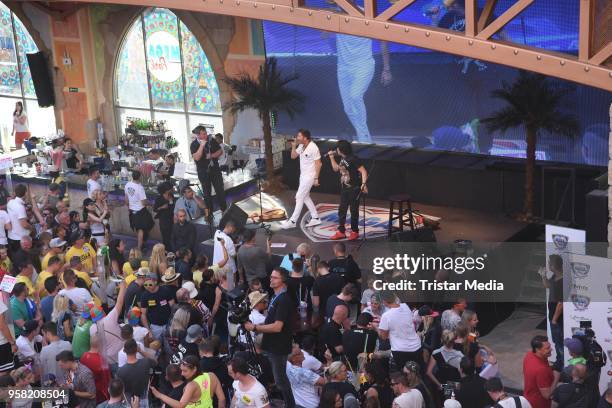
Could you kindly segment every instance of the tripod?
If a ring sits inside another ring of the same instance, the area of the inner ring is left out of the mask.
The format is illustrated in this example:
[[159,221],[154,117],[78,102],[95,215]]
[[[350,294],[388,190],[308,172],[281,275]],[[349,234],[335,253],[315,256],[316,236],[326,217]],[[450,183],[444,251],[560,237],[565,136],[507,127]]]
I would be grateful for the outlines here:
[[263,177],[263,173],[258,170],[255,176],[257,181],[259,201],[259,221],[257,224],[257,229],[263,229],[267,235],[271,233],[271,226],[265,223],[263,217],[263,207],[262,190],[262,186],[261,181]]
[[[366,193],[361,189],[356,199],[362,201],[362,210],[363,216],[362,223],[363,235],[361,241],[357,247],[355,251],[359,251],[367,239],[366,228]],[[372,160],[370,167],[367,171],[368,180],[372,174],[375,167],[376,162]]]
[[255,377],[259,379],[263,372],[261,366],[257,360],[257,354],[254,342],[250,332],[246,330],[243,323],[238,325],[237,335],[233,338],[233,343],[230,354],[232,358],[235,355],[237,346],[239,343],[238,339],[242,334],[246,340],[246,349],[243,351],[248,354],[247,362],[249,366],[249,373]]

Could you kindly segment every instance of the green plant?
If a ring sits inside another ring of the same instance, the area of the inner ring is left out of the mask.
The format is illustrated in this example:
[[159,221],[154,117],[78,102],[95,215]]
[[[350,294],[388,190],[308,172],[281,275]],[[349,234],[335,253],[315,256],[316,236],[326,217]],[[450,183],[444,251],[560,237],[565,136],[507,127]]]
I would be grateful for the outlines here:
[[534,200],[534,183],[536,159],[536,149],[538,133],[542,130],[571,137],[575,136],[579,130],[579,122],[575,116],[562,111],[562,103],[570,90],[554,83],[541,74],[521,71],[515,81],[511,84],[503,81],[502,88],[492,91],[491,96],[506,102],[507,106],[501,109],[482,121],[487,127],[489,131],[505,130],[521,126],[525,126],[527,147],[526,158],[525,192],[523,210],[525,219],[529,220],[533,218]]
[[178,146],[179,143],[178,142],[174,137],[170,136],[166,138],[166,149],[169,150],[170,150]]
[[260,67],[257,78],[253,78],[250,74],[244,72],[233,78],[224,79],[231,89],[235,98],[232,102],[227,104],[223,107],[235,114],[246,109],[253,109],[257,111],[262,122],[266,168],[268,187],[274,187],[274,174],[272,150],[272,131],[271,116],[272,112],[285,112],[292,118],[303,109],[304,96],[298,91],[289,88],[288,84],[298,78],[298,75],[283,76],[277,67],[277,60],[269,57]]

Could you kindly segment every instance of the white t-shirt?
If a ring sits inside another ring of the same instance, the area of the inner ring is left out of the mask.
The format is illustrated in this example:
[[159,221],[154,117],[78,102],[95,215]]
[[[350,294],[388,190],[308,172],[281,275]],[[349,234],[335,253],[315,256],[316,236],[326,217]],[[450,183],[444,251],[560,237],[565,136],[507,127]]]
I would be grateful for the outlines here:
[[38,342],[42,342],[42,335],[36,335],[32,342],[25,336],[21,335],[16,339],[16,344],[18,348],[18,354],[24,358],[36,357],[38,354],[34,348],[34,343]]
[[128,198],[128,204],[129,210],[136,212],[140,211],[143,207],[142,201],[146,199],[146,194],[144,188],[141,184],[130,181],[125,186],[125,193]]
[[82,312],[85,305],[93,300],[91,294],[87,290],[83,288],[75,287],[76,288],[64,289],[60,290],[59,294],[67,297],[75,304],[79,313]]
[[0,210],[0,244],[3,245],[7,245],[8,243],[5,227],[4,226],[9,223],[11,222],[8,213],[4,210]]
[[101,186],[97,180],[89,179],[87,181],[87,194],[89,198],[93,199],[92,195],[95,190],[99,190],[102,191],[102,187]]
[[[1,293],[0,296],[0,315],[4,315],[6,313],[8,309],[3,299]],[[5,345],[8,341],[2,332],[0,330],[0,345]],[[8,316],[4,316],[5,321],[8,321]],[[10,324],[9,327],[11,326]]]
[[425,406],[424,400],[422,395],[420,391],[416,389],[412,389],[402,394],[394,399],[393,404],[393,408],[424,408]]
[[149,332],[150,331],[146,328],[141,326],[133,326],[133,338],[137,343],[141,343],[144,344],[144,340]]
[[416,351],[421,348],[421,341],[415,330],[415,315],[406,304],[402,303],[399,307],[393,308],[389,308],[382,316],[379,325],[379,329],[389,331],[389,337],[392,351],[409,352]]
[[303,350],[302,351],[304,355],[304,360],[302,363],[302,367],[310,370],[314,372],[318,372],[321,368],[323,364],[316,358],[307,352]]
[[307,178],[314,178],[316,174],[315,161],[321,159],[320,152],[318,146],[314,142],[310,141],[304,149],[304,145],[300,145],[296,148],[296,152],[299,154],[300,164],[300,178],[304,177]]
[[[13,124],[15,132],[29,132],[28,125],[28,120],[26,115],[23,111],[20,116],[13,116]],[[25,118],[25,120],[22,124],[19,119],[22,119]]]
[[8,238],[12,240],[19,241],[23,237],[29,235],[29,231],[21,226],[20,219],[27,219],[26,209],[24,202],[21,198],[17,197],[8,201],[7,210],[11,224],[12,224],[12,229],[8,233]]
[[[249,319],[253,324],[259,325],[264,324],[266,317],[265,315],[254,309],[250,312]],[[246,343],[246,337],[243,333],[240,336],[240,341],[244,343]],[[252,339],[255,340],[256,335],[255,333],[251,333]]]
[[[515,403],[514,398],[510,397],[496,403],[501,407],[504,408],[518,408]],[[522,408],[532,408],[532,405],[523,396],[519,396],[521,402]]]
[[241,389],[238,381],[233,381],[233,388],[235,392],[234,396],[236,403],[235,408],[252,407],[260,408],[269,404],[268,394],[262,384],[256,380],[249,390],[243,391]]
[[235,287],[234,276],[236,269],[236,265],[235,261],[236,251],[235,246],[232,239],[225,233],[223,231],[217,230],[214,236],[214,243],[213,264],[219,264],[223,259],[223,253],[222,244],[217,240],[218,236],[224,240],[224,245],[228,253],[229,259],[224,268],[227,271],[228,290],[231,290]]
[[287,366],[286,370],[287,376],[290,382],[296,405],[306,408],[317,408],[319,405],[320,399],[315,385],[321,376],[306,368],[297,366],[295,366],[287,361]]
[[[117,359],[119,368],[126,364],[127,364],[127,355],[122,348],[118,353]],[[144,357],[139,351],[136,356],[138,360],[139,359],[145,358]],[[137,341],[137,344],[139,348],[144,349],[144,344],[141,343]]]

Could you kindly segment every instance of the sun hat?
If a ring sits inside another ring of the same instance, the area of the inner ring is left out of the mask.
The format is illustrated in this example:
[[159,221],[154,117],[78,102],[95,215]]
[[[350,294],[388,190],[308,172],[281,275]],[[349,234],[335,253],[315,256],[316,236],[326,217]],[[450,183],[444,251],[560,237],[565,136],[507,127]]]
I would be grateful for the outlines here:
[[255,292],[251,292],[248,296],[251,309],[253,309],[257,304],[266,299],[267,299],[268,295],[264,293],[257,291],[253,291]]
[[189,293],[190,298],[194,298],[198,295],[198,291],[197,291],[194,283],[190,281],[187,281],[182,284],[182,288],[186,289]]

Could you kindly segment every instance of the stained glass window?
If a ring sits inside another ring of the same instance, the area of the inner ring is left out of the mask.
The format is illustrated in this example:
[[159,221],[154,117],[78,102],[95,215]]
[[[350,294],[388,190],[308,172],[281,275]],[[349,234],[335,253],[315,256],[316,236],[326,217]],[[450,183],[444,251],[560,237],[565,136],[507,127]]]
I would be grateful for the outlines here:
[[13,122],[12,115],[16,102],[22,102],[28,116],[29,130],[33,135],[44,136],[55,132],[55,120],[53,108],[42,108],[38,107],[34,88],[26,54],[38,52],[36,44],[21,21],[11,11],[7,6],[0,2],[0,105],[3,109],[0,109],[0,141],[6,151],[12,143],[11,137]]
[[[172,124],[174,136],[179,142],[179,150],[184,159],[189,159],[188,145],[190,141],[187,131],[195,119],[199,123],[221,123],[221,105],[218,86],[213,70],[199,42],[185,24],[180,21],[171,10],[160,8],[151,8],[142,13],[129,29],[124,39],[119,55],[115,76],[115,102],[120,132],[125,126],[121,113],[128,109],[135,117],[140,108],[143,117],[159,120],[166,120],[169,126]],[[223,132],[222,128],[214,128],[218,132]]]

